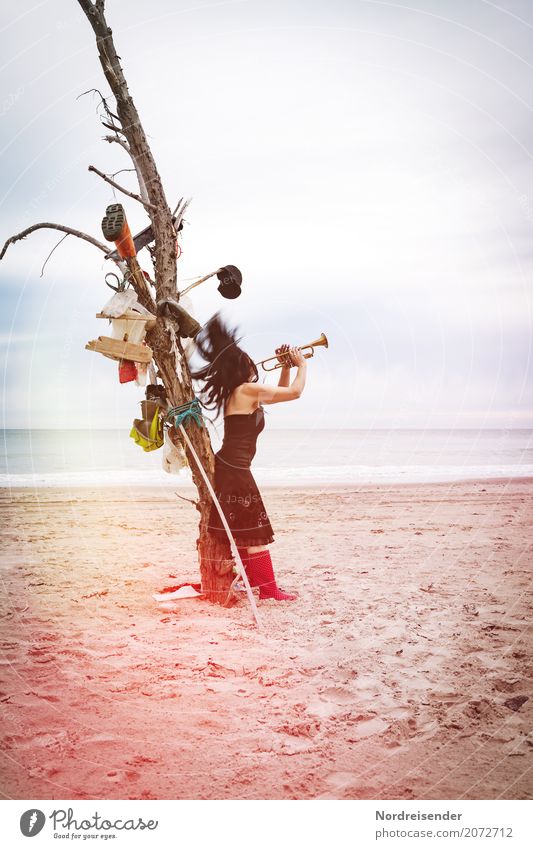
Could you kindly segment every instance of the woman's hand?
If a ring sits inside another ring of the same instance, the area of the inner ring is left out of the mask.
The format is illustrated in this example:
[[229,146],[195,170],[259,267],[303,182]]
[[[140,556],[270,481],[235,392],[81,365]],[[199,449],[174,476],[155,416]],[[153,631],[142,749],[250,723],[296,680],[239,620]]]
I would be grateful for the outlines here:
[[291,360],[294,366],[300,367],[306,365],[305,357],[302,353],[300,347],[291,347],[290,352]]
[[[275,387],[260,383],[252,382],[243,384],[243,391],[248,394],[250,398],[261,403],[270,404],[297,399],[301,396],[306,384],[306,359],[300,347],[293,347],[285,344],[276,349],[276,353],[278,360],[284,367],[280,369],[279,384]],[[297,373],[291,384],[290,365],[298,367]]]
[[287,357],[279,356],[291,351],[291,347],[286,343],[275,349],[275,353],[277,356],[279,364],[280,362],[284,367],[289,368],[295,364],[292,360],[292,356]]

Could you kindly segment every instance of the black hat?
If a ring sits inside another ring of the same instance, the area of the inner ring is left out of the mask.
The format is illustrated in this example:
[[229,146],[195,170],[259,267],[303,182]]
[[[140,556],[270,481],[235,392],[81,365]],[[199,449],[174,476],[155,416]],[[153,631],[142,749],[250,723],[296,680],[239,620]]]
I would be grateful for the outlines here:
[[222,296],[228,299],[236,299],[241,293],[242,275],[239,269],[236,266],[228,265],[219,269],[216,275],[220,282],[218,288],[218,290]]

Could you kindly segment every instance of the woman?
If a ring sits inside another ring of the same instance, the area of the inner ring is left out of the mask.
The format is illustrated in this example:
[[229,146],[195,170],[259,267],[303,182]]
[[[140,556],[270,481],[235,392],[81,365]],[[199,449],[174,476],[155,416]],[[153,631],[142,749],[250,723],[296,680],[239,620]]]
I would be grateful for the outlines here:
[[[215,492],[232,533],[251,585],[260,587],[260,599],[293,600],[298,597],[277,587],[268,545],[274,541],[274,534],[259,491],[250,469],[251,462],[256,452],[257,437],[265,427],[263,405],[293,400],[299,398],[305,386],[306,374],[306,361],[299,348],[290,347],[285,344],[276,350],[276,354],[288,353],[291,364],[282,366],[278,386],[267,386],[258,382],[258,371],[252,359],[237,345],[236,331],[226,328],[218,313],[209,320],[195,340],[199,352],[208,364],[192,374],[193,378],[205,381],[202,393],[206,407],[224,415],[224,437],[222,446],[215,456]],[[211,508],[208,528],[210,533],[227,540],[227,536],[214,503]],[[290,383],[290,366],[297,366],[296,378]]]

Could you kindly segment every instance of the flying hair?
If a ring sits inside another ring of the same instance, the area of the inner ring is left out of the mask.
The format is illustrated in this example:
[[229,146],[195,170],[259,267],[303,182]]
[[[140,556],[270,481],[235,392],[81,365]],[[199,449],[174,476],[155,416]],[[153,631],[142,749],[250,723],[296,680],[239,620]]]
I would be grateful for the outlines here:
[[231,329],[222,319],[218,311],[209,320],[195,338],[197,351],[206,362],[204,366],[191,373],[192,378],[205,382],[199,394],[203,405],[208,409],[216,410],[216,418],[223,411],[226,401],[237,386],[247,382],[257,382],[259,378],[257,368],[251,358],[238,344],[241,338],[237,336],[237,328]]

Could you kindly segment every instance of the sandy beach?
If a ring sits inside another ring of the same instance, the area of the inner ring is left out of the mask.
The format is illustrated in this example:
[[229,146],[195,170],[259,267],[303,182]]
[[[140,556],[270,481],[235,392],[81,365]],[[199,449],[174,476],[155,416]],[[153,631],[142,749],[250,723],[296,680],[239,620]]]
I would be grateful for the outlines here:
[[533,700],[531,636],[532,479],[435,484],[262,490],[277,538],[271,550],[280,585],[301,592],[297,603],[259,602],[265,632],[256,630],[246,598],[230,610],[196,599],[158,605],[151,595],[166,586],[198,578],[195,547],[197,512],[169,489],[17,489],[0,491],[3,520],[3,583],[1,690],[2,796],[17,799],[312,799],[525,799],[533,791]]

